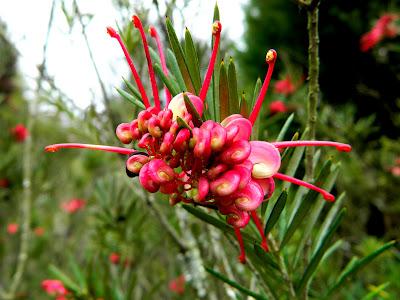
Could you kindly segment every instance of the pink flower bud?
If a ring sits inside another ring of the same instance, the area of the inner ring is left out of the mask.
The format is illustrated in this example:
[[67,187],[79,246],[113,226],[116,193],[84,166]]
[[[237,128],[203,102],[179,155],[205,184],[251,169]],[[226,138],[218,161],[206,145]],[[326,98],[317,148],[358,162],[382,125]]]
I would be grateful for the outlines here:
[[149,111],[145,110],[139,112],[137,120],[138,120],[138,127],[141,133],[146,133],[148,130],[148,121],[152,115]]
[[186,128],[184,128],[179,131],[173,144],[173,147],[176,151],[181,152],[185,151],[188,145],[188,142],[190,138],[190,131]]
[[122,123],[118,125],[116,129],[116,134],[118,138],[121,142],[125,144],[129,144],[132,140],[132,135],[130,129],[130,124],[128,123]]
[[205,129],[206,130],[211,131],[217,123],[215,121],[211,120],[206,120],[208,121],[203,122],[201,126],[200,127],[201,129]]
[[152,193],[153,193],[157,192],[159,188],[159,184],[155,182],[152,178],[149,173],[149,170],[148,163],[144,165],[143,166],[139,173],[139,180],[142,186],[148,191]]
[[227,132],[225,128],[218,124],[215,124],[211,131],[211,146],[212,150],[216,152],[221,151],[224,146],[227,139]]
[[248,213],[244,211],[239,210],[238,208],[233,205],[228,208],[227,219],[226,218],[227,223],[231,225],[236,228],[241,228],[245,227],[248,223],[250,219],[250,217]]
[[232,194],[238,189],[240,181],[240,176],[238,172],[234,170],[229,170],[220,177],[210,183],[210,189],[215,196],[220,196],[222,197],[227,196]]
[[209,191],[209,183],[207,179],[203,176],[201,176],[199,180],[197,188],[194,188],[192,194],[193,195],[192,197],[194,201],[199,202],[203,201],[206,197]]
[[231,115],[227,117],[219,123],[224,127],[228,127],[226,126],[232,121],[239,118],[243,118],[243,116],[239,114],[235,114]]
[[156,116],[152,116],[148,121],[148,130],[151,135],[155,138],[159,138],[162,136],[162,132],[159,126],[160,126],[160,123],[157,117]]
[[171,124],[171,126],[169,130],[169,132],[170,132],[175,135],[176,135],[180,127],[180,125],[175,121],[174,120]]
[[171,168],[176,168],[180,166],[180,163],[181,159],[179,154],[174,154],[176,155],[169,160],[169,164]]
[[145,149],[149,147],[155,143],[155,138],[150,135],[149,133],[145,133],[139,141],[138,143],[138,147]]
[[245,211],[251,211],[257,209],[261,204],[264,198],[264,193],[262,189],[259,184],[251,180],[248,183],[243,189],[238,192],[234,194],[235,204],[238,209]]
[[131,172],[131,173],[138,174],[143,165],[147,163],[149,160],[149,158],[147,156],[138,154],[139,155],[132,155],[131,158],[130,156],[126,162],[126,166],[127,170]]
[[235,165],[233,168],[233,170],[237,171],[240,175],[240,177],[239,190],[243,189],[249,182],[251,178],[251,168],[249,168],[246,166],[242,164],[240,165]]
[[250,144],[248,141],[244,140],[238,140],[234,142],[233,142],[229,147],[221,153],[220,158],[223,163],[235,165],[243,162],[249,157],[251,150]]
[[226,138],[226,144],[228,145],[232,143],[239,131],[239,126],[235,125],[233,125],[226,128],[225,127],[227,135]]
[[157,183],[157,184],[161,184],[172,181],[174,179],[175,175],[175,174],[172,168],[162,160],[160,159],[152,159],[148,164],[148,173],[153,181]]
[[212,180],[218,177],[221,173],[226,171],[228,168],[228,166],[224,164],[219,164],[215,166],[213,166],[208,170],[207,174],[208,178]]
[[160,184],[160,192],[164,194],[172,194],[177,192],[177,183],[175,181],[171,181],[169,182],[168,182]]
[[233,118],[229,121],[227,122],[223,122],[227,125],[224,126],[228,131],[231,126],[236,126],[240,127],[238,132],[233,139],[233,141],[241,140],[245,140],[248,141],[251,135],[252,131],[252,126],[251,122],[247,119],[242,117],[237,117],[239,118]]
[[130,123],[130,130],[132,138],[133,142],[134,141],[138,140],[141,136],[140,129],[139,131],[138,124],[138,120],[136,119]]
[[160,123],[161,127],[165,130],[168,130],[170,128],[172,121],[173,114],[171,110],[170,109],[166,109],[162,112],[164,112],[161,118],[160,119]]
[[[173,113],[173,119],[176,120],[177,116],[183,117],[185,112],[187,113],[186,105],[185,105],[183,93],[180,93],[171,99],[170,104],[169,102],[168,109],[170,109]],[[203,111],[203,101],[198,97],[190,93],[186,93],[186,94],[190,100],[200,116],[202,115]]]
[[211,152],[211,137],[210,132],[203,129],[201,129],[195,130],[198,128],[193,128],[193,137],[196,139],[196,143],[194,147],[194,156],[198,158],[205,159],[206,159],[210,156]]
[[171,152],[172,151],[173,143],[175,139],[175,136],[170,132],[166,132],[163,138],[163,140],[160,146],[160,153],[163,154],[167,154]]
[[265,201],[269,199],[272,195],[275,189],[275,183],[273,178],[271,177],[267,178],[261,179],[253,179],[254,182],[258,183],[263,190],[264,194],[264,197]]
[[276,147],[271,144],[267,142],[259,141],[250,141],[251,148],[251,152],[248,159],[253,163],[252,177],[256,179],[268,178],[273,176],[280,169],[281,159],[280,154]]

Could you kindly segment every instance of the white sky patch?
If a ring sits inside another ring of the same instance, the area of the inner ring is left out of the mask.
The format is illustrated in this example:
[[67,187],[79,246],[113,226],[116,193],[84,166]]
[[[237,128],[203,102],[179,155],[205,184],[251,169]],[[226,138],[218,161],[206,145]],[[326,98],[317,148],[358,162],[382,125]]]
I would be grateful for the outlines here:
[[[56,85],[80,107],[85,108],[92,102],[101,104],[101,92],[81,31],[81,26],[77,22],[70,33],[67,22],[61,10],[60,2],[57,1],[52,30],[50,35],[47,53],[47,66],[48,74],[55,79]],[[15,0],[11,1],[0,1],[1,18],[7,25],[9,36],[19,52],[19,69],[28,87],[34,89],[35,79],[38,75],[37,67],[42,61],[43,44],[45,39],[52,0],[29,1],[25,0]],[[110,1],[98,1],[82,0],[77,2],[82,13],[89,13],[95,15],[87,27],[87,33],[100,74],[107,87],[109,93],[116,93],[113,87],[121,84],[121,76],[128,74],[128,67],[121,59],[122,53],[115,40],[111,39],[106,33],[106,26],[115,25],[115,21],[119,19],[119,14]],[[178,13],[174,14],[177,33],[182,33],[185,28],[179,28],[180,24],[187,25],[195,39],[209,40],[215,1],[191,0],[189,6],[182,13],[186,19],[184,24]],[[223,34],[227,35],[232,40],[239,43],[243,34],[243,28],[244,16],[242,7],[246,0],[218,0],[223,28]],[[155,16],[155,12],[151,10],[150,17]],[[182,5],[178,0],[178,8]]]

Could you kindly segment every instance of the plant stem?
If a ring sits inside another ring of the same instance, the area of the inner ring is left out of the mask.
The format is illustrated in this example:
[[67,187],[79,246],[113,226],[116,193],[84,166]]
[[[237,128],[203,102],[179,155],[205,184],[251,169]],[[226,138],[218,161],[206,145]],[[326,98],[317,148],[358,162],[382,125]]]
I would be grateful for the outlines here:
[[[311,1],[308,7],[307,13],[308,23],[308,35],[309,39],[308,58],[308,75],[309,83],[308,98],[307,111],[308,115],[307,126],[309,130],[309,139],[314,141],[315,137],[317,117],[317,108],[320,91],[319,84],[319,35],[318,30],[319,0],[315,1]],[[315,149],[309,146],[306,150],[306,175],[307,181],[312,181],[314,176],[313,159]]]

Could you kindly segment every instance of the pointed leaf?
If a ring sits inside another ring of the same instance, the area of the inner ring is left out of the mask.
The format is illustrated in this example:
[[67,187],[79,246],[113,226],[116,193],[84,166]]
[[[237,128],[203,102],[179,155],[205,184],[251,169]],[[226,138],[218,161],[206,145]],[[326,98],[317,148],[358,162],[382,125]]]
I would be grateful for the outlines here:
[[123,77],[122,78],[125,84],[129,90],[133,95],[135,98],[141,102],[142,102],[142,98],[139,91],[127,80]]
[[231,280],[220,273],[210,268],[206,267],[205,266],[206,271],[220,280],[239,290],[241,292],[258,300],[267,300],[267,298],[252,291],[242,286],[238,283],[232,280]]
[[282,141],[286,133],[292,122],[294,118],[294,113],[292,113],[287,119],[284,124],[276,140],[277,141]]
[[277,270],[279,270],[279,266],[274,260],[274,256],[270,253],[272,252],[267,252],[262,248],[258,245],[254,245],[254,249],[257,256],[266,264]]
[[332,239],[334,234],[341,222],[346,212],[344,207],[337,216],[324,237],[323,238],[319,248],[317,250],[312,257],[301,279],[297,289],[299,294],[303,294],[303,290],[308,286],[309,280],[318,267],[319,263],[322,258]]
[[165,85],[168,90],[171,94],[173,96],[177,95],[180,92],[178,87],[176,83],[171,80],[170,78],[165,75],[160,65],[156,63],[154,66],[154,69],[157,74]]
[[167,18],[166,21],[166,26],[167,32],[171,47],[173,51],[181,73],[185,83],[185,85],[188,91],[194,94],[196,94],[192,80],[189,72],[187,63],[184,54],[183,50],[180,44],[172,24],[169,18]]
[[236,114],[240,112],[239,104],[239,100],[237,83],[237,79],[236,70],[234,62],[232,58],[230,58],[228,69],[228,76],[229,96],[229,114]]
[[139,108],[144,109],[146,109],[145,108],[144,104],[136,99],[135,98],[135,97],[123,90],[119,88],[115,87],[115,88],[117,91],[122,97],[122,98],[126,100],[132,104],[139,107]]
[[227,74],[225,66],[223,60],[220,65],[219,87],[219,104],[220,120],[223,120],[230,115],[229,112],[229,91]]
[[63,282],[64,285],[70,290],[80,294],[81,293],[81,289],[78,284],[74,282],[71,278],[58,268],[56,266],[52,265],[49,266],[49,271],[58,279]]
[[249,115],[248,102],[246,99],[246,95],[244,91],[243,91],[241,95],[240,104],[240,113],[243,117],[248,118]]
[[203,120],[199,114],[197,110],[194,106],[190,99],[187,95],[188,94],[184,93],[184,100],[187,111],[191,114],[193,123],[196,127],[200,127],[203,122]]
[[179,90],[184,91],[186,90],[186,87],[180,70],[176,59],[173,53],[170,49],[167,49],[167,64],[168,68],[172,75],[176,78],[179,88]]
[[182,128],[186,128],[191,132],[192,132],[192,128],[186,123],[186,121],[179,116],[177,116],[177,121],[178,125]]
[[270,215],[266,223],[264,231],[264,235],[270,233],[280,216],[285,206],[287,197],[287,192],[285,189],[280,195],[278,199],[273,207]]
[[192,79],[193,85],[196,92],[197,95],[200,91],[201,85],[200,69],[199,62],[197,52],[193,42],[193,40],[189,30],[186,27],[185,32],[185,55],[187,63],[189,73]]

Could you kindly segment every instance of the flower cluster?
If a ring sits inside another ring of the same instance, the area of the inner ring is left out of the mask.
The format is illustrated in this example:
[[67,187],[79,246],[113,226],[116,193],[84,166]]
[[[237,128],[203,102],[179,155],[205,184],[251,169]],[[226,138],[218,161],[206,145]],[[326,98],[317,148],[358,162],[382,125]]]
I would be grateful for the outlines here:
[[17,142],[24,142],[29,135],[29,132],[27,128],[22,124],[18,124],[10,130],[11,133],[14,138]]
[[42,281],[41,285],[43,290],[49,294],[49,295],[57,297],[56,298],[56,300],[66,300],[67,298],[68,291],[60,280],[47,279]]
[[[155,106],[151,105],[131,58],[118,33],[112,28],[106,28],[109,35],[118,41],[128,62],[142,98],[145,109],[139,112],[137,118],[126,123],[121,123],[116,129],[116,135],[123,144],[135,143],[140,150],[136,149],[73,143],[46,146],[46,151],[54,152],[61,148],[82,148],[120,153],[128,155],[126,162],[126,171],[128,176],[133,177],[138,176],[140,184],[149,192],[154,193],[158,191],[169,195],[170,204],[174,205],[179,202],[189,203],[214,209],[226,216],[227,223],[233,226],[241,249],[239,260],[245,262],[244,246],[240,230],[253,220],[261,236],[261,246],[268,252],[268,247],[262,224],[256,213],[257,208],[272,195],[275,186],[274,179],[284,180],[320,192],[327,201],[334,201],[334,196],[318,187],[278,172],[281,164],[280,149],[298,146],[333,146],[342,151],[351,151],[350,145],[326,141],[299,141],[270,143],[262,141],[250,141],[253,125],[258,116],[269,85],[277,56],[276,50],[268,50],[266,57],[268,68],[260,93],[248,118],[238,114],[230,115],[221,122],[203,119],[204,104],[214,67],[220,41],[221,23],[217,20],[213,25],[212,30],[215,41],[207,71],[199,95],[183,92],[172,97],[166,92],[166,106],[162,108],[157,88],[147,42],[142,25],[138,17],[133,16],[133,24],[140,31],[149,69],[149,74]],[[165,76],[168,75],[162,48],[155,29],[151,26],[150,33],[156,40]]]
[[374,47],[381,41],[385,38],[392,38],[398,35],[399,31],[397,27],[393,23],[397,18],[398,20],[398,15],[394,14],[387,13],[380,17],[370,31],[361,36],[360,43],[360,48],[362,52],[366,52]]
[[86,201],[82,199],[74,198],[70,200],[61,204],[61,208],[66,212],[71,214],[75,213],[80,210],[84,208],[86,204]]

